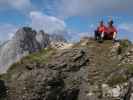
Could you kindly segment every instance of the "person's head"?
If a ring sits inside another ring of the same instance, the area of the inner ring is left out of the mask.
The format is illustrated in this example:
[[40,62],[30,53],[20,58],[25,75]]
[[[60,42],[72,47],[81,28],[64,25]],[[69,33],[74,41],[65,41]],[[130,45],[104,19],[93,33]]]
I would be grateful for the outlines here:
[[99,22],[100,26],[103,26],[104,24],[103,20],[102,20]]
[[109,26],[113,26],[114,23],[113,20],[110,20],[108,23]]

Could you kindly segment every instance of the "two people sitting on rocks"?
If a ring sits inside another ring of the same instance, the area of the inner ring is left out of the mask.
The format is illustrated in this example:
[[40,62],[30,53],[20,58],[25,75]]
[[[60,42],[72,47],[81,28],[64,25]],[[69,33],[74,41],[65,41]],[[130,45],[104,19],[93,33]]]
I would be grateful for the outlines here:
[[100,21],[99,25],[95,31],[95,40],[97,40],[101,42],[103,42],[103,40],[113,40],[114,43],[116,41],[117,31],[117,30],[113,24],[114,24],[113,20],[111,20],[108,22],[108,26],[107,28],[103,21]]

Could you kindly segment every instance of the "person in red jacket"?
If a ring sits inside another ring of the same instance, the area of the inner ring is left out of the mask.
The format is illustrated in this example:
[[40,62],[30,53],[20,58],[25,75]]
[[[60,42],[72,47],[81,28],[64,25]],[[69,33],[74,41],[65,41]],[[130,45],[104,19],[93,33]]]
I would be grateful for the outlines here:
[[113,23],[114,23],[112,19],[111,21],[109,21],[107,29],[107,33],[105,35],[105,39],[107,39],[115,41],[116,39],[117,34],[117,30],[114,26]]
[[106,26],[105,26],[103,21],[100,21],[100,23],[96,30],[95,31],[95,40],[102,41],[103,41],[103,39],[105,35],[105,34],[107,31],[107,30]]

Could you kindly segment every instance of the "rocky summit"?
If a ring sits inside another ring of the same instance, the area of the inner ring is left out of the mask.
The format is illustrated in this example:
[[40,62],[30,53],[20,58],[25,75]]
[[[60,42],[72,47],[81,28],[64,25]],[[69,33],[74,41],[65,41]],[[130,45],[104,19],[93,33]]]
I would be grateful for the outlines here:
[[[113,44],[112,41],[107,40],[102,43],[99,43],[90,38],[82,38],[81,41],[70,46],[67,46],[67,48],[61,49],[54,48],[52,45],[35,53],[31,53],[29,56],[24,57],[18,62],[13,64],[9,69],[6,74],[1,75],[0,87],[1,91],[0,92],[0,96],[1,100],[133,100],[133,46],[131,42],[127,40],[121,40]],[[32,45],[28,45],[30,47],[32,48]],[[33,49],[31,50],[37,50]]]

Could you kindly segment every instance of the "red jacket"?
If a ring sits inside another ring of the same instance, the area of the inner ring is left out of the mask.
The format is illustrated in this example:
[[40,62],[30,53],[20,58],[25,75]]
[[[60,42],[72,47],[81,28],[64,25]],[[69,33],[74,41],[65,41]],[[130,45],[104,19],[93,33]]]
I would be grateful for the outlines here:
[[104,24],[103,26],[100,26],[97,28],[98,32],[102,33],[103,32],[107,32],[107,28]]
[[107,29],[107,33],[112,33],[116,32],[117,34],[117,30],[113,25],[112,27],[108,27]]

